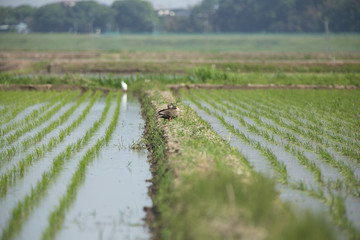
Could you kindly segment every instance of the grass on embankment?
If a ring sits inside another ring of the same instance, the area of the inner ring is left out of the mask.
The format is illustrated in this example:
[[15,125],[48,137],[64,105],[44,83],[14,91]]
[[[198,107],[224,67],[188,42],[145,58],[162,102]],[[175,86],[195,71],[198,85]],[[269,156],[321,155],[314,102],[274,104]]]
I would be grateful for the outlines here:
[[235,73],[227,71],[223,71],[212,68],[195,68],[192,73],[188,77],[191,83],[225,84],[232,85],[261,84],[288,85],[319,85],[317,86],[342,85],[347,86],[349,85],[360,86],[360,75],[356,73],[332,73],[331,71],[324,73],[285,73],[280,71],[271,73],[256,72],[250,73]]
[[166,61],[163,60],[151,59],[143,61],[135,60],[99,60],[95,59],[91,60],[80,60],[75,62],[68,60],[56,61],[46,60],[38,60],[30,62],[24,66],[19,66],[11,68],[10,72],[21,74],[29,74],[34,73],[39,74],[50,73],[55,74],[72,73],[77,74],[88,73],[92,74],[101,73],[126,74],[182,74],[187,72],[191,72],[193,68],[208,68],[215,67],[219,70],[228,72],[241,73],[275,73],[279,72],[290,73],[360,73],[360,63],[356,61],[350,62],[344,62],[340,61],[336,62],[326,61],[319,62],[313,61],[298,61],[294,60],[284,61],[274,61],[270,58],[263,61],[249,61],[245,60],[241,61],[232,60],[220,61],[213,60],[201,61],[195,61],[183,59],[177,60],[170,59]]
[[[175,101],[164,92],[147,92],[142,95],[143,109],[148,131],[146,136],[153,157],[154,189],[154,212],[156,217],[153,226],[157,237],[165,239],[240,239],[303,239],[334,239],[332,231],[323,218],[320,218],[309,213],[295,214],[291,209],[290,205],[280,202],[278,193],[274,187],[274,181],[257,174],[251,170],[246,159],[235,149],[211,130],[210,126],[196,115],[194,111],[180,102],[175,103],[182,111],[181,116],[171,122],[156,120],[156,110],[160,107],[166,106],[169,101]],[[148,89],[149,85],[143,88]]]
[[129,75],[131,76],[109,74],[105,75],[78,75],[74,74],[56,75],[25,75],[19,76],[14,74],[4,73],[0,73],[0,84],[6,85],[13,84],[67,84],[91,88],[102,87],[117,88],[121,89],[121,81],[127,82],[129,86],[129,91],[139,91],[145,81],[156,81],[165,84],[215,84],[238,85],[258,84],[275,85],[305,85],[328,86],[333,86],[338,85],[347,86],[351,85],[360,87],[360,73],[284,73],[280,72],[274,73],[235,73],[209,68],[195,68],[190,72],[181,76],[160,74],[152,75]]

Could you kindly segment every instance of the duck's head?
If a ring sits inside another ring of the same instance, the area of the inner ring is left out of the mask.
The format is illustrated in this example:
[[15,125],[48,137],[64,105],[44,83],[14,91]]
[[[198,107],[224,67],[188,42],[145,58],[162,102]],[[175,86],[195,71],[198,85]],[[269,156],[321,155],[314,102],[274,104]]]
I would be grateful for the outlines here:
[[166,106],[168,106],[168,109],[176,109],[177,107],[172,103],[170,103]]

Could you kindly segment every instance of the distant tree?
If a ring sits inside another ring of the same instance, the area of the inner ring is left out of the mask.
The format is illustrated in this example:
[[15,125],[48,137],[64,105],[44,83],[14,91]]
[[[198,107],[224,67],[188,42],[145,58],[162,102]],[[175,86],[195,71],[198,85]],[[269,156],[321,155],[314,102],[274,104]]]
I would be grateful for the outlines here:
[[97,29],[100,29],[101,31],[105,31],[108,24],[110,23],[112,24],[114,20],[115,12],[114,10],[104,5],[98,3],[94,1],[81,1],[76,4],[68,13],[68,18],[72,20],[72,25],[71,30],[75,32],[85,33],[89,32],[93,32]]
[[227,32],[258,32],[262,31],[277,32],[320,32],[324,31],[324,22],[328,22],[330,26],[330,30],[339,32],[354,31],[360,31],[360,0],[220,0],[218,9],[216,13],[216,18],[215,25],[217,25],[220,31]]
[[324,0],[322,12],[322,21],[328,21],[331,31],[340,32],[360,32],[360,1],[356,0]]
[[13,9],[13,14],[15,18],[18,22],[22,22],[29,23],[32,19],[37,9],[29,5],[22,5]]
[[64,6],[62,3],[57,3],[53,4],[50,4],[43,6],[38,9],[34,15],[34,18],[32,26],[32,30],[40,32],[67,32],[72,26],[72,20],[68,18],[69,7]]
[[217,29],[215,21],[216,17],[216,13],[218,9],[220,0],[204,0],[192,8],[191,14],[190,17],[190,23],[192,27],[194,32],[215,32]]
[[10,24],[14,22],[15,22],[15,17],[13,13],[13,9],[9,7],[0,7],[0,24]]
[[39,8],[34,15],[34,20],[32,25],[33,31],[46,32],[75,32],[84,33],[95,32],[96,29],[100,29],[101,31],[105,31],[108,25],[113,23],[115,14],[114,10],[106,6],[93,1],[81,1],[72,6],[61,3],[49,4]]
[[155,12],[152,6],[149,2],[140,0],[125,0],[121,1],[115,1],[111,7],[116,10],[115,18],[115,22],[119,31],[122,32],[152,32],[154,28]]
[[182,16],[174,16],[170,17],[161,17],[159,22],[160,27],[159,27],[158,31],[173,32],[183,33],[190,32],[196,32],[193,25],[192,24],[190,19],[187,15],[186,17]]
[[0,7],[0,24],[10,25],[10,30],[15,30],[14,25],[23,22],[28,23],[32,31],[43,32],[75,32],[84,33],[93,32],[100,28],[101,32],[116,30],[123,32],[153,32],[155,24],[158,31],[179,32],[299,32],[323,32],[325,23],[327,23],[331,32],[360,32],[360,0],[204,0],[190,9],[190,13],[186,10],[176,9],[184,14],[175,15],[157,16],[151,4],[144,0],[121,0],[114,2],[110,8],[95,1],[77,1],[75,5],[67,4],[63,2],[45,5],[39,8],[35,8],[28,5],[24,5],[17,7]]
[[217,13],[217,23],[221,31],[230,32],[256,32],[274,30],[276,31],[279,27],[283,31],[288,29],[287,22],[288,16],[295,4],[295,0],[221,0],[219,6]]

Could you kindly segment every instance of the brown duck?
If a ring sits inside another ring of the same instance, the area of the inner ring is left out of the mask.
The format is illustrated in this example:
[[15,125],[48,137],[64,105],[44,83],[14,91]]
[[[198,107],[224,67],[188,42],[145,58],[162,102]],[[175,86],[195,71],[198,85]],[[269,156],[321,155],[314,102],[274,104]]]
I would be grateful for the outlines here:
[[171,122],[171,119],[178,117],[180,109],[173,104],[174,103],[170,103],[166,106],[168,107],[167,109],[163,109],[158,112],[158,117],[161,118],[165,119],[169,119],[169,122]]

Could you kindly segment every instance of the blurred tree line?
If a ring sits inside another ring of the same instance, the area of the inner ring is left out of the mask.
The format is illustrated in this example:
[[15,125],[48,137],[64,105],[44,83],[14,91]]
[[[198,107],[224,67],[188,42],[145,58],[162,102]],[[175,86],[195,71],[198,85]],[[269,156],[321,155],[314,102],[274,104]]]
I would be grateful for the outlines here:
[[152,32],[154,28],[154,24],[156,20],[156,15],[155,11],[150,3],[142,0],[123,0],[121,1],[115,1],[111,6],[107,6],[94,1],[67,1],[45,5],[39,8],[35,8],[28,5],[24,5],[14,8],[4,7],[0,7],[0,24],[16,24],[20,22],[27,23],[32,32],[65,32],[88,33],[99,31],[102,32],[111,32],[115,31],[124,32]]
[[326,22],[332,32],[360,32],[360,0],[205,0],[190,9],[175,9],[165,13],[154,10],[149,2],[142,0],[122,0],[114,2],[111,6],[100,4],[95,1],[66,1],[47,5],[37,8],[26,5],[13,8],[5,7],[0,7],[0,24],[16,24],[20,22],[27,23],[31,31],[38,32],[76,32],[80,33],[99,32],[185,32],[322,32]]

